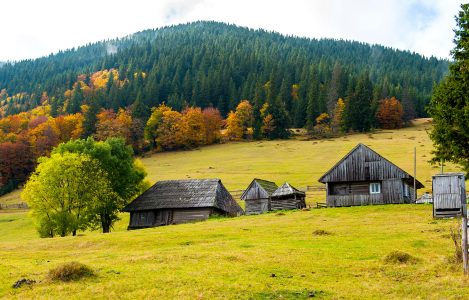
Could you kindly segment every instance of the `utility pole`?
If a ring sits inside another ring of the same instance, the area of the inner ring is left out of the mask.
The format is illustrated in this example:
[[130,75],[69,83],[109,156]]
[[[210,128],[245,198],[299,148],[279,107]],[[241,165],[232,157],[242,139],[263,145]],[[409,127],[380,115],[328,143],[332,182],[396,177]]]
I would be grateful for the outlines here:
[[416,147],[414,147],[414,171],[413,186],[414,198],[414,202],[416,202],[417,198],[416,181]]

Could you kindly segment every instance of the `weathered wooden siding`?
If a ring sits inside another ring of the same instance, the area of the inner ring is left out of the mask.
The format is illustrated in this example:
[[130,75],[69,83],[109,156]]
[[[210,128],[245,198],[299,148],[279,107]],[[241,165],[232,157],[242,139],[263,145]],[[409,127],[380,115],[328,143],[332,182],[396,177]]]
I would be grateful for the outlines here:
[[408,178],[409,176],[404,172],[375,153],[364,147],[360,147],[343,160],[321,179],[322,182],[338,182],[379,181],[387,179],[400,178]]
[[382,182],[381,189],[381,191],[383,195],[383,204],[388,204],[405,203],[405,201],[403,192],[403,181],[400,179],[390,179]]
[[272,198],[271,201],[271,210],[282,210],[299,209],[304,208],[306,207],[305,200],[304,198],[300,198],[296,199],[292,198],[288,199],[278,199]]
[[246,191],[245,192],[245,200],[256,199],[267,199],[269,198],[269,194],[255,182],[254,182],[250,188]]
[[246,200],[245,203],[245,213],[248,215],[256,214],[260,214],[266,212],[270,210],[269,200],[268,198],[266,199],[256,199]]
[[172,224],[191,223],[189,222],[203,221],[209,218],[209,217],[211,213],[211,209],[209,208],[197,208],[195,209],[177,209],[173,210],[173,213]]
[[383,194],[356,195],[351,194],[349,195],[328,195],[326,200],[328,208],[329,207],[352,206],[368,205],[379,204],[383,204]]
[[[371,183],[376,181],[355,182],[339,183],[328,183],[328,189],[331,193],[326,196],[327,205],[332,207],[341,206],[369,205],[378,204],[390,204],[409,203],[412,201],[412,197],[404,197],[403,185],[406,184],[400,179],[389,179],[381,182],[381,193],[377,194],[370,194],[369,189]],[[410,193],[412,193],[414,189],[410,188]],[[343,193],[345,191],[348,193]]]
[[207,220],[213,210],[210,208],[195,208],[193,209],[171,209],[151,210],[143,211],[131,212],[130,219],[129,229],[133,229],[151,227],[173,224],[178,224],[199,221]]
[[434,177],[433,182],[433,192],[434,208],[438,209],[461,208],[461,183],[458,181],[460,180],[457,176],[449,177],[451,176],[444,177]]
[[130,219],[130,223],[129,228],[148,227],[154,226],[155,216],[155,212],[153,211],[141,211],[137,212],[131,212]]

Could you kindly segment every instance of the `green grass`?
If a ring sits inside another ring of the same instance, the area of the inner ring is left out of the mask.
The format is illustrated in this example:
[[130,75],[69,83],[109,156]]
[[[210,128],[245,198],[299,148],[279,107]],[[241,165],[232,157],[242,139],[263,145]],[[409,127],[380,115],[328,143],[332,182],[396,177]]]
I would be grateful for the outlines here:
[[[124,214],[112,233],[86,232],[74,237],[38,239],[32,220],[25,211],[0,210],[0,298],[60,298],[83,299],[107,298],[210,299],[300,299],[309,297],[343,299],[405,298],[410,299],[464,299],[469,291],[469,282],[462,274],[461,267],[448,262],[455,249],[449,236],[449,227],[458,225],[456,220],[433,220],[431,205],[388,205],[346,208],[314,209],[307,211],[292,211],[228,219],[219,217],[205,222],[132,231],[126,231],[129,214]],[[412,172],[413,146],[417,146],[418,160],[418,177],[429,189],[431,176],[439,171],[428,164],[432,147],[425,130],[429,126],[422,119],[416,126],[396,131],[382,131],[371,134],[359,134],[329,140],[309,141],[269,141],[215,145],[197,150],[155,154],[143,159],[152,182],[165,179],[217,177],[221,179],[229,190],[243,189],[255,177],[274,180],[279,184],[286,180],[300,188],[310,185],[321,186],[316,180],[354,146],[359,142],[368,145],[407,171]],[[96,276],[65,283],[48,280],[49,271],[72,260],[90,266]],[[398,264],[386,262],[385,258],[396,251],[408,254],[415,259],[412,263]],[[17,289],[10,287],[21,278],[34,279],[35,284]],[[0,198],[0,203],[14,203],[19,201],[18,192]],[[324,200],[324,192],[309,193],[308,203]],[[458,170],[452,166],[448,170]]]
[[[33,236],[29,219],[24,213],[13,215],[13,221],[7,222],[10,235],[3,235],[7,230],[0,232],[0,296],[22,299],[27,298],[129,298],[192,299],[235,298],[248,299],[307,298],[310,294],[327,298],[370,299],[379,298],[462,299],[469,291],[468,280],[464,278],[460,267],[447,263],[447,258],[452,255],[453,245],[448,235],[450,226],[456,226],[456,220],[433,221],[430,205],[390,205],[286,212],[283,216],[273,213],[257,216],[246,216],[230,219],[216,219],[199,223],[162,227],[128,232],[124,230],[127,220],[120,221],[117,231],[106,235],[95,232],[88,232],[76,237],[40,239]],[[49,270],[69,261],[77,261],[91,267],[97,276],[70,283],[55,283],[47,280]],[[415,264],[388,264],[384,258],[394,251],[402,251],[418,259]],[[10,285],[22,278],[34,279],[38,282],[30,288],[13,289]],[[323,229],[331,234],[325,235],[312,234]]]

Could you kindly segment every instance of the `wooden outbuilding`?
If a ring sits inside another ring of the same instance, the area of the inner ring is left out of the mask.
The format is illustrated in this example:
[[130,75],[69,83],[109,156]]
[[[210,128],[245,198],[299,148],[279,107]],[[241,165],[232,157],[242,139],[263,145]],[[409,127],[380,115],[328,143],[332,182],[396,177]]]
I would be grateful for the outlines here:
[[306,207],[305,198],[305,193],[297,189],[292,186],[287,182],[286,182],[274,192],[271,197],[271,210],[279,210],[300,209]]
[[279,187],[273,182],[269,181],[255,178],[246,189],[241,196],[241,200],[245,200],[245,210],[247,215],[254,214],[260,214],[266,212],[270,210],[270,198],[272,194]]
[[190,180],[177,180],[159,181],[125,207],[122,211],[130,212],[130,221],[128,229],[134,229],[192,222],[206,220],[209,216],[214,215],[237,216],[243,214],[243,211],[224,186],[220,179],[194,179]]
[[463,204],[466,200],[465,181],[465,177],[463,173],[444,173],[432,176],[433,208],[433,216],[437,218],[460,217],[462,214]]
[[[409,174],[365,145],[360,143],[319,179],[319,182],[326,184],[326,201],[328,207],[350,206],[380,204],[403,203],[411,203],[415,202],[413,184],[415,179]],[[416,180],[416,188],[419,189],[424,187],[422,183]]]

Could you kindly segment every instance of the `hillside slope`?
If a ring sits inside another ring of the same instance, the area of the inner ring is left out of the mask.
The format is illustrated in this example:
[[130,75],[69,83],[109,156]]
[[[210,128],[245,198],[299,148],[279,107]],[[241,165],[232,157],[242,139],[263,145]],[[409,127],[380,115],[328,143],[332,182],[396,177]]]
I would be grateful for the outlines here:
[[[0,68],[0,90],[6,89],[8,95],[2,93],[0,105],[7,114],[33,108],[40,103],[45,91],[58,107],[66,106],[65,92],[72,87],[78,75],[83,74],[85,84],[93,72],[106,69],[116,69],[119,73],[119,80],[126,80],[126,85],[113,88],[111,83],[105,93],[96,97],[102,107],[115,109],[133,104],[140,93],[141,101],[150,108],[164,101],[176,109],[181,109],[186,104],[204,107],[215,105],[224,115],[242,99],[265,101],[280,95],[297,126],[304,126],[304,113],[309,98],[313,98],[315,116],[330,108],[331,102],[347,95],[347,90],[355,85],[357,76],[366,70],[375,86],[374,95],[375,100],[390,96],[411,102],[419,116],[425,115],[424,106],[429,100],[433,84],[440,81],[448,66],[448,62],[386,47],[349,41],[325,39],[319,40],[285,36],[262,30],[255,30],[214,22],[197,22],[139,32],[124,38],[100,42],[65,51],[46,57],[7,64]],[[294,97],[290,91],[294,83],[299,89]],[[268,83],[270,91],[263,95],[263,88]]]
[[[311,297],[342,299],[375,299],[381,297],[392,299],[458,299],[469,292],[467,279],[462,275],[462,268],[448,262],[454,247],[449,236],[449,228],[457,226],[456,221],[433,221],[430,205],[389,205],[349,208],[321,209],[213,220],[201,223],[171,226],[134,231],[124,231],[127,219],[118,224],[118,231],[108,234],[88,233],[75,237],[37,239],[26,214],[0,213],[0,296],[11,299],[40,298],[99,299],[105,298],[216,299],[304,299]],[[57,283],[47,280],[48,270],[64,262],[79,261],[95,269],[96,277],[68,283]],[[403,251],[417,258],[415,262],[401,264],[387,263],[383,258],[395,250]],[[31,287],[14,289],[10,286],[23,277],[38,281]]]

